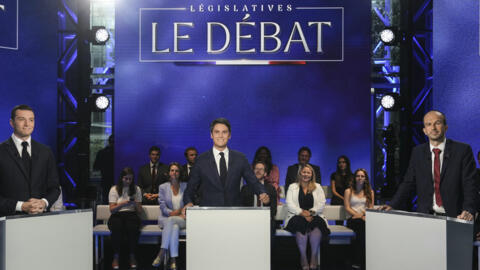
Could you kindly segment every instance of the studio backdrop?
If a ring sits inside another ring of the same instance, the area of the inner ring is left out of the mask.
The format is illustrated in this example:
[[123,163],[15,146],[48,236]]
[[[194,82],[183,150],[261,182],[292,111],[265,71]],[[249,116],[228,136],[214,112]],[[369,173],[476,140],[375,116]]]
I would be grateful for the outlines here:
[[116,61],[114,117],[116,176],[122,167],[131,166],[135,169],[148,161],[148,150],[151,145],[158,145],[162,151],[161,162],[168,163],[172,161],[185,162],[184,149],[193,145],[201,152],[212,148],[209,125],[214,118],[227,117],[232,125],[232,136],[229,146],[245,153],[250,162],[258,146],[266,145],[272,151],[273,161],[280,169],[280,181],[283,186],[287,166],[297,162],[297,151],[303,145],[310,147],[313,153],[311,163],[321,166],[323,184],[329,184],[329,176],[335,169],[337,156],[344,154],[351,158],[353,168],[370,168],[370,140],[371,132],[370,109],[370,4],[369,0],[264,1],[242,0],[226,1],[210,0],[201,1],[181,0],[143,0],[139,1],[117,1],[116,6]]

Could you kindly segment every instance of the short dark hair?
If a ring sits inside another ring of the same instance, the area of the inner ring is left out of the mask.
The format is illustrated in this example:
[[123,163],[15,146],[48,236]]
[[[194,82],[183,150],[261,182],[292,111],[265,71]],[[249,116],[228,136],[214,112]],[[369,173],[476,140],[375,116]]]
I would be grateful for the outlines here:
[[187,157],[188,150],[189,151],[193,150],[196,151],[198,154],[198,151],[195,147],[191,146],[187,148],[186,147],[184,154],[185,157]]
[[215,125],[220,124],[226,125],[229,131],[230,134],[231,132],[231,125],[227,118],[218,118],[214,120],[213,120],[210,125],[210,132],[212,133]]
[[262,164],[264,167],[265,169],[265,173],[266,171],[268,175],[267,168],[268,170],[267,165],[264,161],[255,161],[252,165],[252,169],[254,169],[257,164]]
[[23,104],[19,105],[17,105],[12,109],[11,114],[11,119],[14,120],[15,120],[16,112],[18,110],[26,110],[34,112],[33,110],[30,106]]
[[301,152],[306,151],[308,152],[310,157],[312,156],[312,153],[309,147],[305,146],[302,146],[298,151],[297,155],[300,155]]
[[160,148],[157,146],[151,146],[149,150],[149,154],[150,154],[154,151],[160,152],[158,153],[161,154]]

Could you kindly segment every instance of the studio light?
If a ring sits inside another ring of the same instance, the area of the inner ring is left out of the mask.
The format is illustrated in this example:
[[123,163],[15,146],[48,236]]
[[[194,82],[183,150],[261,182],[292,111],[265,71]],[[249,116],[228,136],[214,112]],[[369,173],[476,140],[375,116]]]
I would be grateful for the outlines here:
[[104,95],[98,94],[93,94],[90,99],[93,111],[102,112],[106,110],[110,105],[110,101],[108,97]]
[[380,32],[380,38],[383,43],[388,46],[395,45],[399,40],[399,35],[398,30],[394,27],[387,27],[381,31]]
[[108,40],[109,40],[110,36],[108,30],[103,26],[92,26],[90,41],[95,45],[105,45]]
[[383,95],[380,101],[382,107],[387,111],[393,111],[397,110],[401,107],[400,100],[400,96],[396,93],[391,93]]

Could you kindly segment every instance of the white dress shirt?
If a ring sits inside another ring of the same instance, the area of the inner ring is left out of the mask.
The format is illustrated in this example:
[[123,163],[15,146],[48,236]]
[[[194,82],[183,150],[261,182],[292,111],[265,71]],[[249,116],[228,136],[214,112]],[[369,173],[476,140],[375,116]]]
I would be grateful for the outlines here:
[[[434,167],[435,154],[433,151],[434,148],[437,148],[441,150],[439,157],[440,161],[440,172],[441,172],[443,164],[445,146],[446,142],[446,138],[445,137],[444,141],[437,146],[432,146],[434,145],[430,144],[431,157],[432,163],[432,179],[434,180]],[[435,181],[434,181],[433,182],[434,187],[433,200],[433,208],[434,212],[439,213],[446,214],[445,210],[443,206],[439,206],[436,204],[435,191]]]
[[[220,152],[222,151],[217,150],[214,146],[213,149],[213,153],[217,167],[218,173],[220,176],[220,158],[221,160]],[[224,154],[224,157],[226,162],[227,172],[228,170],[229,152],[228,148],[225,148],[225,150],[221,152],[225,153]]]
[[23,140],[19,138],[14,134],[13,133],[11,137],[17,149],[20,156],[21,157],[22,157],[22,153],[23,149],[22,143],[25,141],[28,142],[27,151],[31,157],[32,153],[31,155],[31,136],[29,136],[27,140]]

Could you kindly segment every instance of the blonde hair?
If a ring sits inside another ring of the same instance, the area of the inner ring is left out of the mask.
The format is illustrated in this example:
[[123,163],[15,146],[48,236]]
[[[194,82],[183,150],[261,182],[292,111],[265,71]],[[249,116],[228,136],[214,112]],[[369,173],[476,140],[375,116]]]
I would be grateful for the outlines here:
[[297,175],[297,183],[299,186],[300,188],[301,178],[301,172],[304,168],[308,168],[310,169],[312,173],[312,177],[308,183],[307,186],[307,193],[312,193],[316,188],[316,177],[315,172],[313,168],[310,164],[305,164],[307,165],[302,166],[298,174]]

